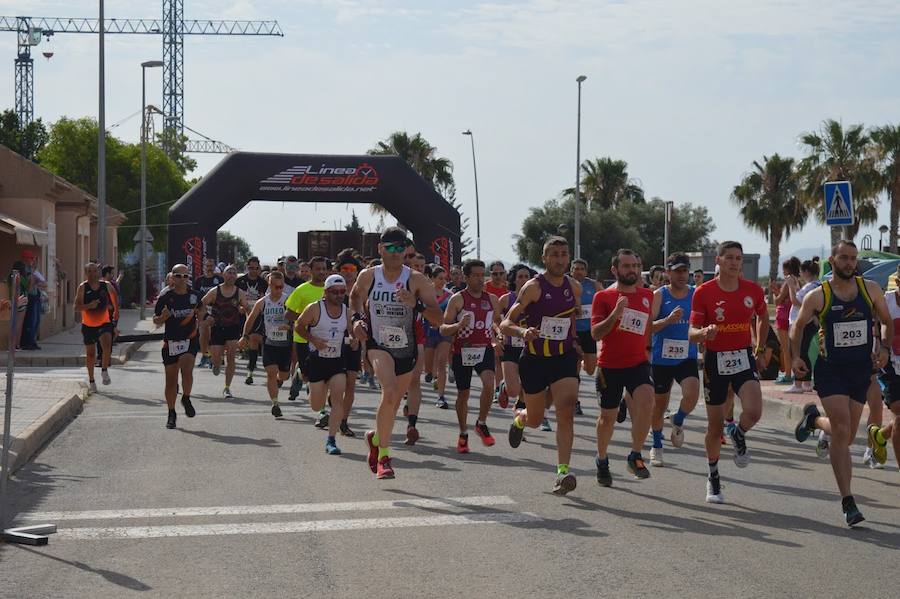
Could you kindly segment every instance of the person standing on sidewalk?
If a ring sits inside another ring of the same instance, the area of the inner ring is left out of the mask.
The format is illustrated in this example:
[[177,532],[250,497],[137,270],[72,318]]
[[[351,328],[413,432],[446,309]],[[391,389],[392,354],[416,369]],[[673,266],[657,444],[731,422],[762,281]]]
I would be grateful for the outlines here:
[[40,350],[37,341],[42,313],[42,299],[47,287],[47,280],[36,267],[34,254],[29,250],[23,250],[22,259],[25,265],[25,271],[22,275],[26,280],[27,296],[28,300],[20,345],[22,350]]
[[99,339],[102,349],[101,377],[104,385],[109,385],[111,381],[108,372],[111,350],[111,340],[113,329],[112,321],[118,319],[118,298],[112,285],[100,279],[100,269],[98,264],[92,262],[85,265],[84,270],[86,280],[80,284],[76,292],[74,311],[81,316],[83,341],[85,348],[85,363],[89,378],[90,393],[98,391],[94,379],[95,357],[95,345]]

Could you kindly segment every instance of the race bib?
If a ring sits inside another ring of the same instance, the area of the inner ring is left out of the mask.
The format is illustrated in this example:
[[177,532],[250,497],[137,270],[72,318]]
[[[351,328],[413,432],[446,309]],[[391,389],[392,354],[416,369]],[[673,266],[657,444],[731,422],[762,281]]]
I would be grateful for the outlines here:
[[342,339],[335,340],[328,340],[327,345],[324,349],[318,350],[318,355],[322,358],[337,358],[341,356]]
[[379,328],[380,340],[379,344],[388,349],[400,349],[408,346],[408,339],[405,330],[400,327],[383,325]]
[[717,361],[718,373],[721,375],[732,375],[749,369],[750,367],[748,356],[746,350],[736,350],[734,351],[725,351],[717,353]]
[[690,347],[688,340],[677,340],[664,338],[662,346],[662,358],[666,359],[683,360],[688,357]]
[[287,341],[288,337],[288,331],[283,329],[276,329],[271,332],[270,339],[273,341],[282,342]]
[[561,341],[568,338],[571,321],[569,318],[564,318],[548,317],[546,316],[542,318],[540,329],[540,337],[547,339]]
[[848,322],[835,322],[833,326],[834,340],[835,347],[852,347],[864,345],[868,343],[867,321],[863,320]]
[[619,323],[619,329],[626,332],[641,335],[645,334],[649,316],[647,313],[642,312],[628,308],[625,308]]
[[168,348],[170,356],[175,356],[183,354],[187,352],[189,348],[190,344],[190,340],[182,340],[178,341],[168,341]]
[[465,347],[461,349],[461,354],[462,366],[469,367],[475,366],[483,360],[485,354],[486,348],[482,347]]
[[591,318],[592,310],[592,304],[581,305],[581,314],[579,319],[587,319]]
[[525,348],[525,342],[523,338],[516,336],[512,336],[510,339],[510,343],[511,347],[518,348]]

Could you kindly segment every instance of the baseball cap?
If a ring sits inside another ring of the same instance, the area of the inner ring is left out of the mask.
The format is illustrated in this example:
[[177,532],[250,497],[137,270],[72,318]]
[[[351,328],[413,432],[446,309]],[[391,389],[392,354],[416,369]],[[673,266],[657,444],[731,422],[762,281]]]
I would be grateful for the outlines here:
[[409,245],[409,240],[405,231],[398,227],[389,227],[380,235],[380,243],[385,244],[401,243]]
[[21,257],[25,259],[29,259],[34,258],[34,253],[27,249],[22,251],[21,256]]
[[332,287],[341,286],[346,287],[346,282],[344,278],[340,275],[336,274],[331,274],[333,275],[328,276],[326,280],[324,285],[324,289],[329,289]]
[[675,270],[683,267],[689,269],[691,265],[689,259],[685,256],[677,256],[667,264],[667,270]]

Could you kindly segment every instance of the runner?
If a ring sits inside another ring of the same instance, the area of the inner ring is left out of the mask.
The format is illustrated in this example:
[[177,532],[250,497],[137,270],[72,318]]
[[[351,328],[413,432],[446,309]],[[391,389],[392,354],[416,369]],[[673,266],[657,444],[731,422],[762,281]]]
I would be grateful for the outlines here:
[[704,283],[704,273],[703,269],[696,269],[693,273],[693,286],[698,287]]
[[[362,346],[356,338],[351,337],[349,346],[344,346],[344,355],[346,359],[346,384],[344,392],[343,415],[339,428],[341,435],[349,437],[355,437],[355,432],[349,427],[348,420],[355,398],[356,381],[362,366]],[[339,273],[344,279],[347,289],[351,289],[355,283],[360,269],[360,264],[353,254],[353,249],[348,253],[343,253],[338,255]],[[345,294],[344,302],[349,307],[349,294]]]
[[321,413],[325,408],[326,400],[330,395],[332,412],[328,425],[328,434],[325,445],[326,452],[330,455],[340,455],[341,451],[336,444],[336,433],[343,418],[343,402],[346,385],[346,366],[345,345],[350,341],[347,337],[350,325],[349,312],[344,302],[347,293],[346,282],[340,274],[329,275],[324,284],[324,299],[305,307],[297,322],[296,329],[309,343],[308,371],[310,390],[310,404],[312,409]]
[[654,466],[663,466],[663,437],[664,415],[669,403],[669,395],[674,380],[681,386],[682,398],[677,412],[672,415],[672,430],[669,438],[674,447],[682,447],[684,438],[683,424],[685,419],[694,409],[699,398],[700,388],[698,369],[698,346],[688,340],[691,305],[694,289],[688,285],[690,261],[686,254],[674,253],[668,257],[667,262],[670,283],[654,292],[652,315],[652,330],[653,334],[651,362],[655,396],[651,425],[653,443],[650,454],[650,463]]
[[[240,276],[236,282],[236,286],[245,292],[248,305],[255,306],[256,302],[266,294],[267,288],[267,281],[260,276],[261,272],[259,257],[253,256],[247,260],[247,273]],[[257,318],[250,321],[247,343],[243,344],[248,348],[248,373],[244,384],[253,385],[253,374],[256,368],[260,348],[265,332],[263,319]]]
[[266,374],[266,387],[272,404],[271,413],[275,418],[281,418],[282,414],[278,401],[278,391],[280,386],[289,376],[291,357],[291,326],[284,317],[286,296],[283,273],[276,271],[270,274],[266,293],[255,302],[244,324],[239,344],[240,349],[251,346],[257,327],[256,323],[261,321],[264,334],[264,341],[262,346],[263,364]]
[[285,285],[294,289],[295,289],[308,280],[308,276],[305,280],[300,273],[301,266],[299,260],[294,256],[287,256],[284,263]]
[[[224,282],[224,277],[215,273],[215,260],[208,258],[203,261],[203,274],[194,281],[194,290],[199,298],[203,298],[213,289]],[[201,354],[200,367],[211,367],[210,353],[209,344],[211,329],[213,322],[213,309],[207,309],[204,314],[199,323],[199,346]]]
[[441,336],[454,337],[452,367],[455,374],[457,391],[456,410],[460,432],[456,449],[460,453],[469,453],[467,426],[468,404],[473,370],[477,373],[482,383],[478,416],[474,426],[475,432],[482,440],[485,446],[493,446],[495,441],[485,422],[493,399],[495,361],[493,349],[494,327],[499,325],[501,321],[499,302],[496,296],[486,292],[484,279],[485,263],[479,260],[466,260],[462,267],[467,288],[453,295],[444,314],[444,323],[440,328]]
[[[597,343],[591,335],[591,308],[594,295],[598,290],[597,282],[587,277],[588,269],[588,262],[580,258],[572,261],[571,276],[582,285],[582,294],[580,299],[581,309],[580,317],[576,321],[576,331],[578,343],[583,353],[581,367],[588,376],[594,376],[597,364]],[[580,400],[576,402],[575,415],[583,415]]]
[[627,470],[638,479],[648,479],[650,474],[640,453],[650,428],[653,403],[653,389],[646,349],[650,333],[649,321],[654,292],[640,285],[641,273],[637,257],[631,249],[621,249],[613,256],[611,269],[616,281],[616,287],[601,291],[594,295],[591,312],[591,336],[601,342],[596,383],[600,399],[600,415],[597,422],[597,479],[600,486],[610,487],[612,482],[607,451],[624,393],[628,393],[625,398],[631,418],[631,451],[627,458]]
[[376,419],[376,429],[366,432],[366,440],[369,448],[368,465],[379,479],[394,478],[389,451],[390,436],[400,401],[408,388],[416,361],[414,316],[420,300],[419,308],[429,320],[435,321],[442,316],[436,302],[433,287],[426,277],[403,264],[403,255],[408,244],[405,231],[397,227],[389,227],[381,234],[378,248],[383,264],[361,272],[351,293],[350,305],[353,310],[353,333],[362,342],[366,343],[368,355],[381,386],[381,396]]
[[84,266],[85,280],[77,288],[74,306],[75,313],[81,317],[83,343],[85,347],[85,363],[89,379],[89,390],[92,394],[97,392],[94,374],[96,355],[95,345],[99,340],[102,350],[101,377],[103,385],[109,385],[111,381],[108,371],[110,360],[112,335],[114,326],[113,321],[118,319],[118,297],[112,285],[100,279],[100,269],[98,264],[91,262]]
[[[749,465],[750,455],[746,448],[745,434],[759,421],[762,411],[762,398],[757,369],[762,367],[761,360],[769,330],[768,310],[763,289],[755,283],[742,278],[743,256],[742,245],[735,241],[726,241],[719,244],[716,261],[719,268],[719,276],[696,289],[692,297],[689,340],[694,343],[705,342],[704,385],[709,392],[706,398],[708,423],[705,441],[709,472],[706,487],[706,501],[710,503],[724,503],[718,469],[726,401],[730,386],[741,400],[742,412],[739,420],[729,434],[734,450],[734,462],[740,469]],[[751,347],[751,324],[756,315],[756,348]]]
[[230,388],[235,373],[237,345],[242,333],[242,309],[246,311],[246,293],[236,286],[237,270],[234,265],[228,265],[223,270],[224,282],[208,292],[202,299],[203,306],[213,306],[213,324],[210,334],[212,369],[214,376],[219,376],[224,352],[226,363],[223,396],[228,399],[233,398]]
[[[828,417],[822,417],[814,403],[805,406],[803,418],[795,430],[796,439],[802,443],[817,428],[827,431],[831,436],[829,449],[830,459],[841,498],[843,514],[849,527],[864,521],[851,492],[852,463],[850,451],[869,391],[872,365],[881,369],[888,365],[894,340],[894,320],[878,284],[856,275],[858,252],[853,241],[842,240],[833,247],[829,260],[833,273],[833,279],[822,283],[821,287],[810,291],[804,299],[790,335],[794,372],[806,375],[807,366],[800,356],[803,328],[814,315],[818,317],[820,328],[820,355],[814,367],[814,386]],[[872,335],[875,317],[881,322],[879,341],[873,344]]]
[[458,292],[465,288],[465,284],[463,280],[463,275],[461,267],[458,265],[451,266],[449,276],[451,282],[447,285],[452,293]]
[[312,279],[311,267],[310,263],[306,261],[300,261],[299,264],[298,274],[299,278],[306,282]]
[[[506,272],[504,263],[498,260],[490,263],[488,267],[488,271],[490,278],[485,284],[485,291],[493,295],[498,299],[508,292],[506,278]],[[499,395],[503,380],[503,373],[501,365],[501,361],[503,350],[503,344],[499,333],[499,329],[495,326],[494,335],[493,350],[495,357],[495,381],[496,387],[494,391],[494,398],[499,401]],[[502,319],[503,313],[498,316]]]
[[[415,334],[417,350],[417,356],[416,363],[406,396],[406,403],[403,408],[403,413],[408,421],[405,445],[414,445],[420,436],[416,426],[422,397],[421,386],[421,376],[424,366],[424,346],[426,336],[424,322],[421,314],[417,314],[415,324]],[[414,271],[424,274],[426,260],[424,256],[416,251],[414,246],[410,244],[405,255],[405,264]]]
[[182,396],[181,402],[187,417],[193,418],[196,412],[190,400],[196,355],[199,351],[198,316],[202,319],[205,309],[197,292],[189,287],[189,274],[187,264],[176,264],[172,270],[172,286],[159,296],[155,305],[153,321],[156,326],[164,324],[164,335],[161,353],[165,371],[165,400],[168,408],[167,429],[174,429],[176,425],[175,401],[179,390],[179,373]]
[[[501,385],[498,401],[500,407],[505,409],[508,405],[509,397],[516,397],[515,409],[521,409],[525,408],[519,371],[519,360],[525,344],[521,337],[503,335],[503,353],[501,363],[504,374],[504,381]],[[517,297],[525,283],[534,277],[537,273],[524,264],[516,264],[510,269],[507,279],[508,292],[500,298],[499,303],[502,313],[506,314],[515,302]]]
[[544,244],[542,257],[546,271],[524,284],[501,326],[503,335],[522,337],[526,344],[519,361],[521,381],[525,396],[526,409],[517,412],[509,429],[509,442],[514,449],[521,444],[525,426],[536,429],[543,421],[548,388],[556,408],[558,423],[557,429],[558,463],[554,494],[564,495],[576,488],[577,479],[569,470],[569,465],[574,437],[574,408],[578,393],[578,365],[579,355],[575,345],[575,319],[579,310],[577,300],[581,295],[581,285],[566,275],[569,264],[569,247],[565,238],[551,235]]
[[[286,318],[294,323],[306,307],[322,299],[324,295],[324,283],[328,275],[327,259],[319,255],[310,259],[311,279],[295,288],[286,301]],[[296,399],[302,387],[302,381],[308,381],[307,360],[309,353],[308,341],[295,330],[293,334],[293,339],[297,368],[289,392],[288,400],[292,401]],[[327,412],[323,409],[315,426],[322,428],[327,425]],[[286,285],[288,280],[286,275]]]
[[[424,323],[426,331],[426,339],[424,353],[425,383],[433,383],[433,388],[439,395],[435,406],[441,409],[448,409],[448,403],[445,397],[445,390],[447,379],[447,369],[452,338],[440,335],[440,327],[432,327],[426,320]],[[445,268],[435,265],[428,272],[435,291],[438,306],[444,313],[453,294],[445,288],[447,279]]]
[[780,347],[779,364],[779,372],[774,383],[780,385],[792,385],[784,392],[789,393],[802,392],[802,388],[794,384],[794,380],[791,371],[790,343],[789,338],[790,316],[792,304],[792,296],[799,288],[798,280],[800,276],[801,261],[797,257],[792,257],[782,263],[783,284],[779,287],[774,281],[770,283],[770,289],[773,295],[776,308],[775,328]]

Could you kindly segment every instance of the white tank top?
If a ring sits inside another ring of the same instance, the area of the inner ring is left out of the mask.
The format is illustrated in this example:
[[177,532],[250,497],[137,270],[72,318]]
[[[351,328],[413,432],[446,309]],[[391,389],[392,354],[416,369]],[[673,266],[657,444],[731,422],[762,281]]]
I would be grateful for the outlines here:
[[287,295],[282,293],[278,301],[273,301],[270,294],[268,292],[264,297],[264,303],[262,313],[265,330],[265,343],[269,345],[278,346],[286,346],[290,345],[291,339],[291,331],[282,328],[287,322],[284,316],[285,310],[285,302]]
[[885,293],[885,301],[887,305],[889,313],[894,324],[894,336],[892,342],[892,360],[895,364],[895,370],[900,364],[900,330],[897,329],[900,324],[900,306],[897,305],[897,301],[898,289]]
[[325,300],[318,300],[320,314],[318,320],[309,330],[311,335],[324,340],[329,344],[325,350],[317,350],[313,344],[309,344],[310,353],[323,358],[340,358],[344,340],[347,335],[347,307],[341,303],[340,315],[336,318],[331,317],[327,310]]
[[395,291],[404,288],[408,289],[411,269],[404,265],[398,280],[389,283],[384,276],[383,266],[378,265],[374,271],[373,283],[368,295],[369,322],[371,329],[371,340],[378,349],[383,349],[396,358],[406,358],[415,356],[415,317],[414,310],[396,298]]

